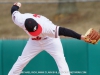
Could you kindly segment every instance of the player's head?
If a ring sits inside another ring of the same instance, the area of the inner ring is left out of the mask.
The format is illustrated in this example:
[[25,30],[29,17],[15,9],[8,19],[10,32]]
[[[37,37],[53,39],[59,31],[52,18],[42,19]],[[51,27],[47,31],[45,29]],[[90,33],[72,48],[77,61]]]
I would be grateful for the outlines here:
[[25,21],[25,27],[26,29],[29,33],[30,34],[33,36],[37,36],[42,32],[42,28],[35,20],[31,18],[27,18]]

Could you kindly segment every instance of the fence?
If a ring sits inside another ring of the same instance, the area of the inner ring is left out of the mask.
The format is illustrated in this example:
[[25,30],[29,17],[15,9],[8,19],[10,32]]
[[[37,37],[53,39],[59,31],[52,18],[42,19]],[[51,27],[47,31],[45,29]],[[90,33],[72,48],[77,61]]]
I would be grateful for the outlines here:
[[[73,39],[61,39],[62,44],[64,49],[64,52],[67,63],[68,63],[71,75],[100,75],[100,41],[98,44],[94,45],[86,43],[85,42]],[[7,74],[16,60],[17,60],[17,58],[21,53],[25,45],[27,40],[0,40],[0,75],[7,75]],[[54,60],[49,54],[44,51],[42,52],[33,59],[30,62],[24,69],[25,70],[23,70],[21,75],[34,75],[32,74],[37,75],[59,75],[58,69],[56,64]]]

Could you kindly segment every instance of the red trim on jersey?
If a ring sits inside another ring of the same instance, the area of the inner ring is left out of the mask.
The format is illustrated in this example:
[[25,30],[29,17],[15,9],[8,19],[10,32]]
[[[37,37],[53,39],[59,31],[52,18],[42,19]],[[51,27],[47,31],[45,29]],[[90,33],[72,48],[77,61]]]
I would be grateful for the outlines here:
[[37,30],[33,32],[29,32],[30,35],[34,36],[38,36],[42,31],[42,27],[39,25],[38,24],[38,29]]

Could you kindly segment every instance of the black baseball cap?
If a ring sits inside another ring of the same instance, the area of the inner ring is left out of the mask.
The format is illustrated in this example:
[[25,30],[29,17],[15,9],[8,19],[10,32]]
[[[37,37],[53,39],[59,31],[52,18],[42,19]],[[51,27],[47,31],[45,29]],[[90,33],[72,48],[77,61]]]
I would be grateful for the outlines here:
[[42,27],[33,19],[31,18],[27,18],[25,21],[25,27],[27,31],[28,31],[30,35],[34,36],[38,36],[42,31]]

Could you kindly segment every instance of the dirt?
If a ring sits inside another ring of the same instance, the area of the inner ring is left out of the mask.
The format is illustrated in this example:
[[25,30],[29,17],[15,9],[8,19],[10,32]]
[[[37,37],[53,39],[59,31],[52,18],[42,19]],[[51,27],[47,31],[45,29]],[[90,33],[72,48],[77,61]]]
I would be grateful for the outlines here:
[[[83,3],[83,2],[81,3],[76,3],[77,9],[78,9],[76,13],[70,14],[66,16],[62,14],[60,15],[58,15],[56,14],[58,9],[58,4],[55,3],[51,4],[53,3],[47,4],[49,3],[45,4],[22,4],[22,8],[21,6],[20,11],[22,13],[31,13],[35,14],[34,13],[43,15],[50,19],[54,24],[68,28],[69,28],[81,34],[85,34],[85,33],[89,28],[93,28],[97,30],[98,32],[100,29],[100,2],[87,2]],[[12,4],[0,4],[0,37],[1,39],[18,38],[18,39],[21,38],[28,38],[28,35],[20,28],[13,23],[11,17],[10,11]]]

